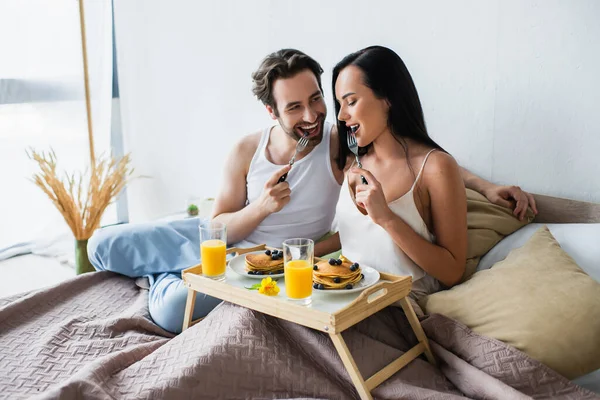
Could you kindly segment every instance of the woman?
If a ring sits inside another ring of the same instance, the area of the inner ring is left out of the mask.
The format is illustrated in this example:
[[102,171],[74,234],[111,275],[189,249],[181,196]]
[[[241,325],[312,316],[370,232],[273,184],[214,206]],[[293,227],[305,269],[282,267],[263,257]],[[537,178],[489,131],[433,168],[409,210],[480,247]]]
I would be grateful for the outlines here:
[[[440,289],[442,285],[449,287],[459,282],[464,272],[467,246],[466,197],[464,185],[457,162],[428,136],[419,97],[409,72],[400,57],[390,49],[379,46],[372,46],[349,55],[336,65],[333,71],[333,88],[338,130],[340,137],[338,164],[345,172],[345,179],[336,211],[342,251],[350,260],[355,259],[380,271],[413,277],[413,295],[416,299]],[[354,129],[363,169],[357,167],[354,156],[347,147],[347,137]],[[367,184],[363,184],[361,176],[366,179]]]

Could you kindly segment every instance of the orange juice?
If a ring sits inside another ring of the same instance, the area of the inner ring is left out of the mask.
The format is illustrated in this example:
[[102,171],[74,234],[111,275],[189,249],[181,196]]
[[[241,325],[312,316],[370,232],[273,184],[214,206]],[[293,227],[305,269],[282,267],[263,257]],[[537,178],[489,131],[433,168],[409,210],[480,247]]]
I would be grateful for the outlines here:
[[225,273],[226,263],[226,245],[224,241],[216,239],[210,239],[212,240],[207,240],[201,243],[201,251],[202,273],[207,276],[218,276]]
[[312,295],[313,273],[313,265],[306,260],[293,260],[286,263],[284,267],[285,285],[287,296],[293,299],[304,299]]

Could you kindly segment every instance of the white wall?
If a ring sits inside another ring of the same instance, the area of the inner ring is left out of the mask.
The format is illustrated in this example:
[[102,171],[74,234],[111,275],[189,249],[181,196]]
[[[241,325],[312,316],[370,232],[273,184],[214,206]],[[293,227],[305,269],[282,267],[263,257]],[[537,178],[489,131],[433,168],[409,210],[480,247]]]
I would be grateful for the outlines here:
[[421,97],[430,134],[465,166],[486,178],[505,183],[515,183],[535,192],[600,202],[600,163],[595,162],[600,142],[599,128],[600,58],[600,2],[594,0],[532,1],[405,1],[319,0],[187,1],[141,0],[115,3],[116,24],[123,121],[127,149],[133,153],[137,174],[150,177],[133,182],[128,193],[132,220],[142,220],[181,210],[189,196],[207,197],[216,195],[225,157],[235,140],[271,122],[261,104],[252,97],[250,75],[265,54],[286,46],[301,49],[319,61],[324,68],[323,83],[332,121],[331,68],[346,54],[372,44],[386,45],[399,53],[411,71]]

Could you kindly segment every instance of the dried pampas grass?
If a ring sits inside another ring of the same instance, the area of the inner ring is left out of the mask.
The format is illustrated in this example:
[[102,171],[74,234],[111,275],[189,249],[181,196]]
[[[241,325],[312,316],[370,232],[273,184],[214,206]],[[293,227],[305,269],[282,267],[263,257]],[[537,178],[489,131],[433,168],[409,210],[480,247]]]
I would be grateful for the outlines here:
[[83,173],[74,173],[70,175],[64,171],[62,179],[57,170],[57,158],[53,150],[47,152],[40,152],[30,149],[27,153],[29,158],[37,162],[40,172],[33,175],[32,180],[50,199],[62,215],[77,240],[84,240],[89,239],[100,224],[101,218],[108,205],[112,203],[128,181],[134,170],[129,167],[130,161],[129,153],[118,160],[112,157],[100,157],[93,164],[88,177],[87,170]]

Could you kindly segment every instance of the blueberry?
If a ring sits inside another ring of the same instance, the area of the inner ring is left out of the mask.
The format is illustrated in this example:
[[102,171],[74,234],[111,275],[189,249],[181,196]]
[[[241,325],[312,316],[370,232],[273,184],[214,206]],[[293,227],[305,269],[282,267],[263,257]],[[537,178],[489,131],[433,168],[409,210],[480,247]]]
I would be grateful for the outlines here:
[[284,270],[279,270],[275,272],[278,274],[283,274],[284,272]]
[[318,284],[318,289],[320,290],[324,290],[324,285],[322,284]]
[[313,270],[318,270],[318,266],[316,264],[313,266]]
[[352,264],[354,265],[352,266],[355,266],[357,269],[359,266],[360,265],[356,262]]
[[340,277],[337,277],[333,278],[334,283],[340,283],[341,281]]
[[271,260],[278,260],[278,256],[276,254],[272,254],[271,256]]
[[313,286],[314,289],[319,289],[318,285],[320,284],[314,283]]
[[350,268],[350,270],[354,272],[355,271],[356,271],[358,267],[357,267],[354,265],[353,264]]
[[332,265],[336,265],[336,263],[337,263],[335,259],[331,258],[328,261],[329,264]]
[[271,255],[271,251],[267,249],[266,251],[265,249],[265,253],[268,257],[269,256]]
[[345,288],[346,289],[352,289],[353,287],[353,285],[351,284],[347,284]]
[[340,259],[338,259],[337,258],[336,263],[338,266],[341,265],[342,265],[342,260]]
[[275,272],[272,271],[268,272],[268,275],[273,275],[274,273]]
[[255,271],[248,271],[247,274],[250,275],[255,275]]
[[254,274],[259,275],[264,275],[264,271],[256,271],[256,273]]
[[364,274],[361,274],[361,280],[364,279]]
[[277,255],[280,254],[278,250],[273,250],[272,253],[273,255]]

